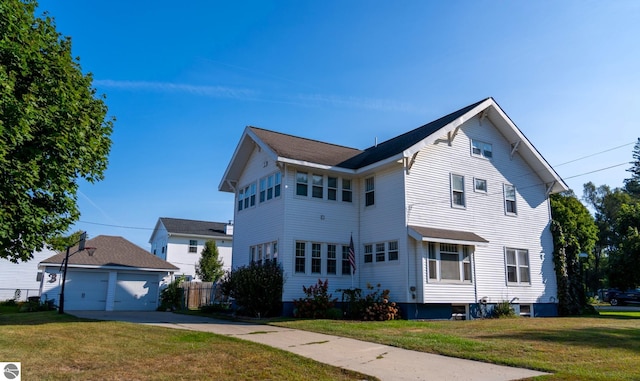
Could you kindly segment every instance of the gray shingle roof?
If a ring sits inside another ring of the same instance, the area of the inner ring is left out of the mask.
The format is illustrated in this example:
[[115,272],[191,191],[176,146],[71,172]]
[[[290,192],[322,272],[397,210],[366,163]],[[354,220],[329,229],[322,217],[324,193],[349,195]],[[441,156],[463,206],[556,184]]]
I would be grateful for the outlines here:
[[356,149],[299,137],[262,129],[255,127],[249,128],[280,157],[296,160],[351,169],[359,169],[391,157],[400,153],[439,130],[471,110],[489,98],[482,100],[401,135],[364,150]]
[[218,237],[221,236],[228,236],[225,232],[226,223],[193,220],[173,218],[161,217],[160,220],[169,233],[177,234],[194,235]]
[[[173,271],[180,269],[166,261],[165,261],[123,238],[118,236],[107,236],[101,235],[91,239],[87,240],[85,246],[97,248],[92,256],[89,256],[88,251],[77,252],[79,246],[72,247],[70,250],[69,265],[104,266],[116,266],[134,268],[156,269],[160,270]],[[41,262],[41,264],[61,264],[65,258],[66,252],[61,252]]]

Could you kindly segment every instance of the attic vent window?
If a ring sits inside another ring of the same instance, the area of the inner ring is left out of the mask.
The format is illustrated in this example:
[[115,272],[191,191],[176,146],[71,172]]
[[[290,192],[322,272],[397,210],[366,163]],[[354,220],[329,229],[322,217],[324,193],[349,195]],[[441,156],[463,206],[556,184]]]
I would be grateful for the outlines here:
[[492,146],[490,143],[486,143],[478,140],[472,139],[471,144],[472,156],[481,157],[487,159],[492,159]]

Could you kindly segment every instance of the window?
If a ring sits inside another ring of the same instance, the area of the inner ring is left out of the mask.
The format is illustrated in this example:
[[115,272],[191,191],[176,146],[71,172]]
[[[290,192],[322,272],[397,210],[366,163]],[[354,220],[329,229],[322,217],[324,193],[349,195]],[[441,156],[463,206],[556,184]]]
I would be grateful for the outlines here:
[[351,273],[351,268],[349,258],[349,246],[347,245],[342,245],[342,275],[350,275]]
[[328,190],[327,195],[328,200],[337,200],[337,187],[338,179],[335,177],[328,177],[327,180],[327,186]]
[[251,206],[255,206],[256,200],[256,183],[253,183],[238,191],[238,211],[249,208]]
[[259,189],[259,201],[262,202],[266,201],[266,178],[262,178],[261,180],[260,178]]
[[188,252],[191,253],[197,253],[197,247],[198,243],[197,240],[191,240],[189,241],[189,245]]
[[256,261],[258,264],[262,264],[263,260],[263,247],[262,245],[258,245],[257,248],[257,259]]
[[305,273],[306,271],[305,267],[306,257],[306,246],[305,242],[296,242],[295,261],[295,272],[298,273]]
[[531,317],[531,305],[527,305],[529,304],[525,305],[519,305],[519,309],[520,309],[519,315],[522,317]]
[[514,185],[504,184],[505,209],[505,213],[514,215],[517,214],[516,203],[516,191]]
[[257,258],[256,257],[256,246],[251,246],[250,249],[250,256],[251,262],[255,262]]
[[259,186],[259,201],[264,202],[280,196],[281,176],[280,172],[271,175],[260,179]]
[[312,243],[311,260],[311,272],[314,273],[321,273],[321,244],[319,243]]
[[305,172],[297,172],[296,177],[296,195],[303,196],[307,196],[308,192],[308,174]]
[[345,202],[352,202],[352,187],[351,180],[349,179],[342,179],[342,201]]
[[427,263],[428,269],[428,280],[433,281],[471,283],[472,279],[471,252],[470,246],[454,244],[436,243],[430,242],[428,245],[428,259]]
[[365,206],[375,205],[374,204],[375,200],[374,193],[374,178],[370,177],[365,179]]
[[385,261],[385,244],[383,243],[377,243],[376,246],[376,262],[381,262]]
[[472,155],[475,156],[490,159],[492,158],[492,146],[491,144],[480,141],[474,139],[473,138],[471,142],[472,148]]
[[328,244],[327,247],[327,274],[336,274],[337,270],[336,244]]
[[487,193],[487,181],[483,179],[474,178],[474,191],[476,192]]
[[389,242],[388,243],[388,260],[391,261],[398,260],[398,242],[396,241],[391,241]]
[[317,198],[323,198],[323,176],[321,175],[313,174],[312,177],[312,197]]
[[277,241],[273,241],[275,242],[270,242],[253,246],[250,247],[250,251],[251,261],[258,264],[271,260],[277,260]]
[[373,246],[370,244],[368,244],[364,246],[364,261],[365,263],[369,263],[373,262]]
[[464,182],[464,176],[453,174],[451,174],[451,189],[452,207],[460,207],[465,208]]
[[239,189],[238,192],[238,211],[241,211],[243,208],[244,193],[244,189]]
[[506,251],[506,262],[507,282],[510,284],[530,284],[529,261],[528,250],[507,248]]

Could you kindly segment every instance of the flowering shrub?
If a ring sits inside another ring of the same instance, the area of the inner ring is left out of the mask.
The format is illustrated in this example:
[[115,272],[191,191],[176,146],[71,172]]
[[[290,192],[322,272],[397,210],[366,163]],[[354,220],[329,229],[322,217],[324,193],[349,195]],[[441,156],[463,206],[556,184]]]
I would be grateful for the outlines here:
[[[389,295],[390,291],[387,289],[380,291],[380,284],[377,285],[377,290],[367,295],[365,298],[367,306],[364,312],[363,320],[376,321],[383,321],[399,319],[400,317],[400,311],[395,302],[389,302]],[[373,289],[372,285],[367,285],[367,289]]]
[[362,289],[357,288],[351,289],[340,290],[343,294],[343,300],[346,304],[347,309],[346,314],[347,318],[371,321],[380,321],[400,319],[400,311],[396,303],[389,300],[390,290],[380,290],[380,284],[377,284],[375,288],[371,285],[367,283],[367,289],[370,293],[362,297]]
[[333,308],[338,298],[332,298],[332,295],[328,293],[328,280],[323,281],[319,279],[316,285],[312,285],[308,287],[303,286],[303,291],[306,296],[302,298],[294,300],[294,316],[301,318],[325,318],[329,317],[328,314]]

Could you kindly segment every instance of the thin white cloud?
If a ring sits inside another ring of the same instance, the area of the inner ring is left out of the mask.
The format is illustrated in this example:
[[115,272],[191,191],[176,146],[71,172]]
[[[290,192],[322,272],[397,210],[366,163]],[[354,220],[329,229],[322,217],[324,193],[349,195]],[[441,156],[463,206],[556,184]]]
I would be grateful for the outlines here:
[[188,93],[194,95],[207,96],[229,98],[243,98],[252,97],[256,95],[255,91],[247,89],[233,88],[221,86],[194,85],[163,82],[135,81],[108,80],[95,80],[94,85],[102,87],[113,88],[136,91],[135,90],[162,92]]
[[236,88],[220,86],[194,85],[164,82],[114,80],[95,80],[94,84],[99,87],[119,89],[134,91],[144,91],[178,93],[186,93],[198,96],[202,96],[237,99],[242,100],[293,104],[305,107],[314,107],[325,105],[347,108],[399,112],[419,112],[424,111],[412,104],[385,99],[375,99],[316,94],[298,94],[293,96],[273,94],[266,96],[264,92],[251,89]]

